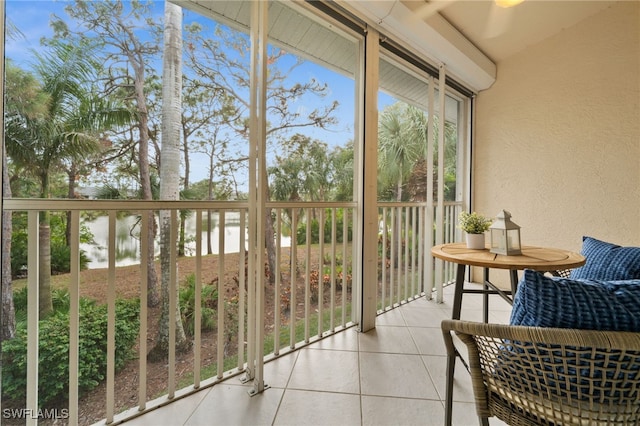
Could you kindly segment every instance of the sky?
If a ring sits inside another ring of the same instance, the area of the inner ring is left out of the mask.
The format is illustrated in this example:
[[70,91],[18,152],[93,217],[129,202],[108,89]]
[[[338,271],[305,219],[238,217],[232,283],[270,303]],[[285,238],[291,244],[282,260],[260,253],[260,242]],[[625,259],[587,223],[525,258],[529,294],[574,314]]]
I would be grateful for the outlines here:
[[[45,37],[51,37],[53,32],[49,25],[50,18],[54,14],[62,18],[67,17],[64,11],[65,1],[45,0],[34,1],[28,0],[6,0],[6,13],[8,26],[15,25],[19,30],[23,37],[8,37],[6,42],[5,53],[15,64],[27,70],[32,62],[32,51],[40,49],[40,38]],[[290,76],[291,80],[306,81],[313,78],[330,84],[330,94],[323,102],[327,103],[336,100],[341,104],[336,115],[339,119],[339,123],[332,131],[327,132],[320,129],[306,128],[304,132],[314,138],[325,141],[330,144],[343,145],[353,137],[354,101],[354,84],[352,80],[309,62],[296,69]],[[206,178],[207,174],[206,163],[198,167],[198,162],[203,160],[197,158],[192,168],[191,182]],[[318,100],[309,98],[299,100],[295,107],[301,112],[308,111],[317,105]],[[199,20],[206,22],[205,18],[184,8],[184,23]],[[156,1],[154,13],[156,22],[161,22],[163,18],[163,1]],[[390,101],[382,99],[383,103]]]

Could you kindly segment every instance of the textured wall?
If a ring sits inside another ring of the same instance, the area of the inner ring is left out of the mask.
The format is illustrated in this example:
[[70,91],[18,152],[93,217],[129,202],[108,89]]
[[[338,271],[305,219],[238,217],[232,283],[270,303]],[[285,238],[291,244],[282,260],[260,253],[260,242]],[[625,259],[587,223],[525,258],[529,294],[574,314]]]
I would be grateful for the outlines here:
[[522,244],[549,246],[579,251],[583,234],[624,245],[640,245],[640,1],[615,2],[607,9],[499,63],[496,83],[477,97],[476,135],[473,154],[474,210],[491,216],[504,208],[512,213],[514,221],[522,227]]

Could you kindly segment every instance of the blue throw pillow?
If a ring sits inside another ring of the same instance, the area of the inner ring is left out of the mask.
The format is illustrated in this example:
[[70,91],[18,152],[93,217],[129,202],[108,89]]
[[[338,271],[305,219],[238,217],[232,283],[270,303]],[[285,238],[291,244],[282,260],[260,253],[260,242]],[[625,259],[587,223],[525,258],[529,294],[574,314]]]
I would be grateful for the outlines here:
[[610,281],[582,279],[578,280],[547,276],[532,270],[525,270],[514,299],[510,323],[516,325],[601,330],[640,332],[640,279],[630,280],[614,280]]
[[586,262],[584,266],[574,269],[571,273],[570,278],[575,279],[614,280],[623,280],[640,279],[640,247],[625,247],[584,236],[581,254],[586,258]]
[[[525,270],[514,299],[510,324],[515,325],[600,330],[640,332],[640,279],[611,281],[577,280],[555,277],[548,277],[536,271]],[[562,366],[558,366],[554,353],[555,345],[538,345],[537,349],[530,351],[519,342],[513,342],[513,349],[507,350],[502,355],[508,365],[510,351],[524,352],[529,351],[528,365],[540,365],[548,372],[537,379],[534,387],[543,395],[560,393],[557,397],[577,400],[584,399],[589,395],[599,398],[601,403],[617,402],[637,396],[635,385],[640,369],[640,352],[612,350],[606,357],[598,355],[594,358],[588,349],[574,347],[568,348],[567,357]],[[618,384],[616,394],[606,390],[608,381],[613,381]],[[516,371],[511,377],[519,377],[515,374],[530,374],[530,369],[521,365],[522,371]],[[591,379],[601,379],[598,389],[593,388]],[[512,371],[502,371],[505,376]]]

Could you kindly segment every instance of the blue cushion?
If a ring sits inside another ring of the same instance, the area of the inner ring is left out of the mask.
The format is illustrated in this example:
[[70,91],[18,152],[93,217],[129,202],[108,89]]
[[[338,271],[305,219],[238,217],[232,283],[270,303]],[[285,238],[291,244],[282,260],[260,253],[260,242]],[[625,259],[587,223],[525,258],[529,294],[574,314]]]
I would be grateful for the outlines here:
[[[640,332],[640,279],[607,281],[599,280],[578,280],[547,276],[531,270],[525,270],[514,299],[511,321],[511,325]],[[579,395],[592,395],[600,398],[600,403],[608,403],[610,398],[614,402],[637,395],[637,389],[631,386],[621,385],[622,394],[594,391],[590,385],[590,381],[581,379],[581,377],[602,379],[602,386],[606,388],[606,380],[624,381],[627,374],[631,380],[635,380],[640,370],[640,352],[628,351],[624,354],[617,350],[613,351],[606,357],[592,357],[591,352],[582,348],[575,348],[575,358],[567,360],[564,367],[552,366],[547,360],[554,355],[555,345],[546,346],[542,345],[530,353],[529,363],[540,364],[548,371],[536,385],[542,395],[548,395],[549,387],[554,388],[559,381],[560,388],[568,392],[572,399],[580,399]],[[618,368],[614,372],[608,367],[620,361]],[[517,374],[528,374],[527,371],[516,371]],[[609,368],[603,377],[602,368]],[[516,351],[521,352],[527,348],[519,347]],[[508,350],[503,356],[508,359]]]
[[515,325],[602,330],[640,332],[640,279],[630,280],[614,280],[610,281],[585,279],[579,280],[554,277],[548,277],[536,271],[525,270],[514,299],[510,324]]
[[623,247],[612,243],[604,242],[594,238],[584,236],[581,254],[587,259],[585,265],[579,268],[574,269],[571,273],[570,278],[575,279],[614,280],[623,280],[640,279],[640,247]]

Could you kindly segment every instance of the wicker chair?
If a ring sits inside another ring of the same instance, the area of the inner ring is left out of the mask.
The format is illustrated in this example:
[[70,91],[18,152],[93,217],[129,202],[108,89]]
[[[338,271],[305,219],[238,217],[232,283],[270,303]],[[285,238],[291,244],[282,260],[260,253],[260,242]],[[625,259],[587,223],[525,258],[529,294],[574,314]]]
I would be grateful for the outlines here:
[[481,425],[488,425],[488,418],[494,416],[511,425],[640,425],[640,333],[530,327],[480,323],[457,320],[443,320],[442,328],[449,357],[457,355],[453,340],[452,331],[466,344],[468,351],[468,366],[471,376],[477,414]]

